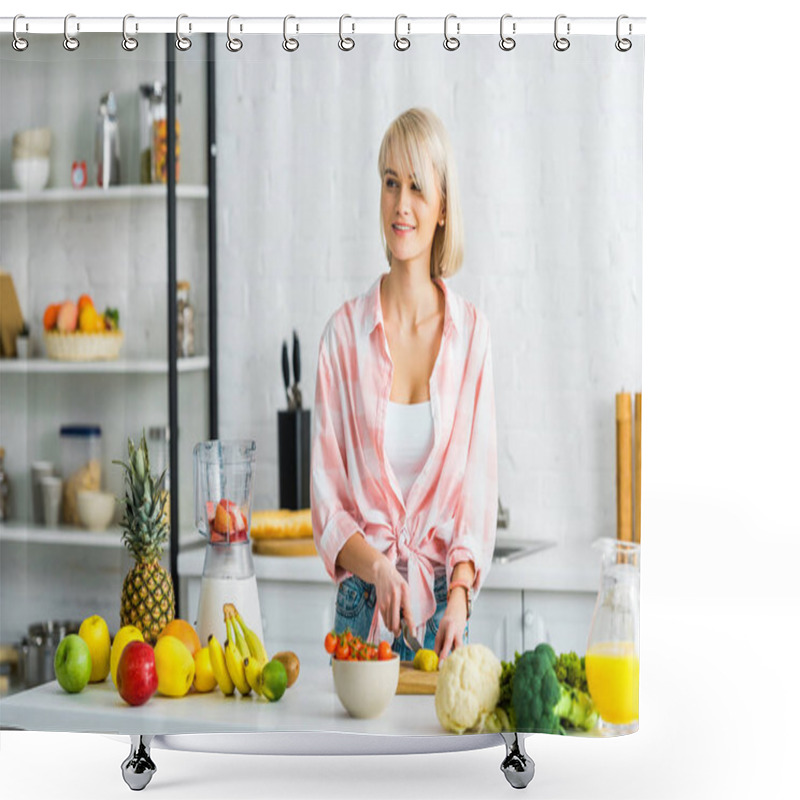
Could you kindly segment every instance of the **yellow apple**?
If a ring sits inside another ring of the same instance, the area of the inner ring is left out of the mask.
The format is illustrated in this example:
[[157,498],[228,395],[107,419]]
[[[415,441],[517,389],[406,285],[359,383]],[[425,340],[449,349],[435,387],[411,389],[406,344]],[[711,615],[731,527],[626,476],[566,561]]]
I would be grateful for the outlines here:
[[188,692],[192,685],[195,675],[195,662],[191,652],[181,640],[171,635],[165,635],[158,639],[155,646],[155,652],[156,670],[158,678],[158,692],[163,695],[174,697],[182,697]]
[[98,615],[93,615],[83,620],[79,629],[79,635],[88,645],[92,661],[92,668],[90,678],[91,683],[104,681],[109,674],[110,668],[111,639],[106,621]]

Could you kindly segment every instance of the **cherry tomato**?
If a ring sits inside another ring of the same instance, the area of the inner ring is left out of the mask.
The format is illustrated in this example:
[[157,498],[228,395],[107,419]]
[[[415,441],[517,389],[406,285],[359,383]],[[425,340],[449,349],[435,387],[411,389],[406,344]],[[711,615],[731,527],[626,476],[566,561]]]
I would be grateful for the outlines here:
[[390,660],[393,656],[391,646],[388,641],[381,641],[378,647],[378,660]]
[[350,647],[347,643],[343,642],[338,644],[335,653],[335,657],[340,660],[348,660],[350,656],[351,651]]
[[334,632],[330,632],[325,636],[324,645],[325,649],[329,654],[333,654],[335,652],[338,642],[338,638]]

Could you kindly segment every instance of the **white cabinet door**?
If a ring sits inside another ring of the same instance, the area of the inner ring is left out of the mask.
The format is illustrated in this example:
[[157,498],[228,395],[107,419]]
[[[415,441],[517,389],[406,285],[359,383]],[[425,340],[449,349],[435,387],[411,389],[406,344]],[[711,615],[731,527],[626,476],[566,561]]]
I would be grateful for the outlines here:
[[596,594],[583,592],[548,592],[524,591],[523,632],[525,650],[533,649],[539,643],[546,640],[557,653],[573,651],[581,655],[585,653]]
[[486,589],[481,591],[475,602],[472,616],[469,623],[469,642],[487,645],[501,660],[513,660],[515,651],[522,651],[523,640],[522,633],[522,615],[523,611],[522,592],[518,590],[500,590]]
[[322,652],[325,634],[333,629],[335,608],[336,588],[334,584],[264,581],[259,581],[259,594],[264,630],[264,643],[269,653],[284,650],[306,650],[310,648]]

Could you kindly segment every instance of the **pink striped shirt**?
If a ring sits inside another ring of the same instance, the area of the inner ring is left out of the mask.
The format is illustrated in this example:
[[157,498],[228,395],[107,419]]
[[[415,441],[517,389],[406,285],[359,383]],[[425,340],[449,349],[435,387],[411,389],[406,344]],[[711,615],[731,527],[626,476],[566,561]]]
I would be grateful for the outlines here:
[[[322,334],[319,349],[311,459],[311,507],[314,542],[333,581],[340,582],[352,574],[336,565],[336,558],[348,538],[360,530],[367,541],[406,571],[418,639],[436,606],[433,590],[434,569],[445,569],[449,584],[455,564],[473,560],[476,572],[474,589],[477,594],[490,567],[496,532],[497,504],[497,460],[495,406],[489,325],[484,313],[446,287],[444,280],[435,280],[445,295],[445,313],[440,349],[431,374],[429,387],[434,426],[434,443],[424,466],[405,498],[384,451],[385,422],[392,383],[393,368],[384,328],[380,296],[381,275],[367,292],[347,302],[332,315]],[[391,638],[376,608],[369,639]]]

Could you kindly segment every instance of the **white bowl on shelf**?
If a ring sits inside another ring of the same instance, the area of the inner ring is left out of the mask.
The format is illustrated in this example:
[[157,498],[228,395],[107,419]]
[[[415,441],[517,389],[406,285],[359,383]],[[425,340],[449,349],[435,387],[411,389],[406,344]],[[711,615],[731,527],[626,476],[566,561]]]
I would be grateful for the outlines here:
[[21,158],[12,160],[12,172],[15,184],[23,191],[29,193],[39,192],[45,187],[49,179],[50,165],[49,158],[40,158]]
[[77,507],[78,517],[82,525],[91,531],[103,531],[108,529],[112,522],[116,507],[116,496],[110,492],[90,490],[79,490],[77,494]]
[[332,666],[334,685],[338,698],[351,716],[365,719],[377,717],[385,711],[395,694],[398,686],[400,661],[399,655],[395,653],[392,659],[381,661],[340,660],[332,658]]

